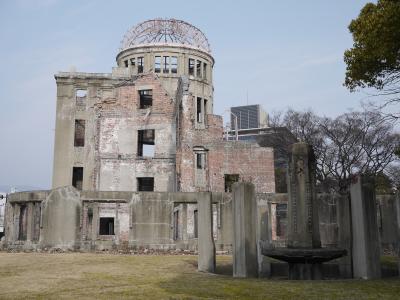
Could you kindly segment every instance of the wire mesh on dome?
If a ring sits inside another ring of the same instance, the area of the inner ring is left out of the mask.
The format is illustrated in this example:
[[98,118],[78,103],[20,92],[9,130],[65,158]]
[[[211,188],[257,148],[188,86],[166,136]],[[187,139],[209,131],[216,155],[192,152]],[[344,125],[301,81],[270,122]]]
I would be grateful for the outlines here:
[[205,35],[196,27],[184,21],[173,19],[155,19],[143,22],[131,28],[125,35],[121,43],[120,51],[137,46],[148,45],[181,45],[199,49],[208,53],[211,54],[211,51],[209,43]]

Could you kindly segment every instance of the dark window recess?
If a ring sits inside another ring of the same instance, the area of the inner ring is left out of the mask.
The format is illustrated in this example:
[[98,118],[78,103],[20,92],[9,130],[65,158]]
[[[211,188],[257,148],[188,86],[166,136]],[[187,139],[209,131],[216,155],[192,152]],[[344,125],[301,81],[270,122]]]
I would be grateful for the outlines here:
[[22,205],[20,206],[19,225],[18,240],[27,240],[27,207],[26,205]]
[[196,153],[196,168],[199,169],[203,169],[204,167],[204,153]]
[[224,175],[225,187],[225,192],[232,192],[232,186],[234,183],[239,181],[239,174],[226,174]]
[[194,210],[194,238],[198,238],[198,210]]
[[207,111],[208,100],[206,99],[204,99],[203,102],[204,102],[203,111],[203,119],[205,122],[207,114],[208,112],[207,113],[208,109]]
[[138,145],[137,156],[141,157],[145,156],[150,157],[154,157],[155,134],[155,130],[153,129],[149,129],[145,130],[139,130],[138,133]]
[[169,56],[164,56],[163,59],[163,73],[169,73],[170,66],[169,63],[170,59]]
[[138,178],[137,179],[138,191],[154,191],[154,177],[140,177]]
[[287,220],[287,204],[277,204],[276,207],[276,235],[281,238],[283,238],[286,236]]
[[207,77],[207,64],[205,63],[203,63],[203,74],[202,75],[205,80]]
[[139,91],[140,109],[144,109],[152,106],[152,90],[141,90]]
[[138,57],[137,60],[138,73],[143,73],[144,69],[144,57]]
[[202,77],[201,72],[201,61],[197,61],[196,68],[196,77],[200,77],[198,78]]
[[129,64],[128,60],[125,60],[124,63],[125,67],[128,68]]
[[161,69],[161,56],[155,56],[155,60],[154,69],[155,73],[160,73]]
[[174,219],[173,236],[174,240],[178,240],[179,238],[179,211],[175,211],[174,214]]
[[100,221],[99,234],[102,235],[114,235],[114,218],[112,217],[100,217]]
[[83,176],[83,167],[73,167],[72,185],[79,190],[82,190]]
[[189,59],[189,63],[188,70],[189,75],[194,75],[195,67],[195,60],[193,59]]
[[199,97],[197,97],[196,106],[196,111],[197,117],[196,115],[197,122],[201,123],[202,121],[202,99]]
[[131,58],[130,60],[131,66],[134,66],[132,67],[136,66],[135,58]]
[[177,72],[177,67],[178,61],[176,56],[173,56],[169,59],[171,59],[171,73],[172,73],[176,74]]
[[85,120],[75,120],[75,127],[74,142],[74,146],[77,147],[82,147],[84,146],[85,136]]

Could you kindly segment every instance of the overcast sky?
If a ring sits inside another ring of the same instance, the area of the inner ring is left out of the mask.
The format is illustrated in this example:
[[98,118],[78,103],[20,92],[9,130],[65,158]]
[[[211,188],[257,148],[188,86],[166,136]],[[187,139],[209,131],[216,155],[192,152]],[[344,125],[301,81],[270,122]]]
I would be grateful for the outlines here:
[[360,10],[368,1],[361,0],[255,1],[170,1],[122,1],[0,0],[0,130],[0,185],[27,185],[42,188],[51,188],[56,94],[54,74],[60,71],[68,71],[73,66],[80,72],[111,72],[120,43],[126,31],[136,24],[145,20],[158,17],[182,19],[201,29],[209,39],[216,63],[214,69],[214,101],[215,113],[221,114],[231,106],[250,104],[262,104],[266,111],[282,110],[290,107],[297,109],[312,109],[321,115],[334,116],[359,107],[360,100],[365,99],[366,93],[349,93],[343,86],[345,67],[343,60],[343,51],[352,46],[352,39],[347,27],[350,21],[357,16]]

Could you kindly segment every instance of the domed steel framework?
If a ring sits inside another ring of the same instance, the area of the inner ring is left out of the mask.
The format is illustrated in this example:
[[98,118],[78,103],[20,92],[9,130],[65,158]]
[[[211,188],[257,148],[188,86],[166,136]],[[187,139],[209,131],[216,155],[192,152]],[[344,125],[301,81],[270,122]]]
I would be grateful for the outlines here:
[[131,28],[125,35],[121,43],[120,51],[138,46],[155,45],[173,45],[184,46],[192,48],[196,48],[211,54],[210,45],[205,35],[196,27],[184,21],[173,19],[155,19],[143,22]]

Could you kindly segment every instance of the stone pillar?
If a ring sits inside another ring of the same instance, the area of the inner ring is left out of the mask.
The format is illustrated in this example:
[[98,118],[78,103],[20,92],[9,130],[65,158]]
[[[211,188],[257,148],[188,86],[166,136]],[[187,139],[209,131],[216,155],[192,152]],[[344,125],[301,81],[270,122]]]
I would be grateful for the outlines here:
[[352,253],[351,222],[351,218],[350,199],[349,195],[339,195],[336,200],[337,210],[338,236],[338,247],[346,250],[348,255],[339,259],[339,271],[342,278],[353,278],[352,265]]
[[233,277],[258,277],[258,272],[257,238],[257,205],[255,197],[255,186],[251,183],[235,183],[233,186]]
[[353,276],[355,278],[369,279],[380,278],[381,276],[380,251],[380,239],[378,230],[374,182],[366,176],[361,175],[355,178],[351,185],[351,209],[353,242],[352,240]]
[[216,264],[215,259],[215,246],[213,236],[212,208],[211,193],[205,192],[200,192],[197,194],[198,214],[198,271],[214,273]]
[[288,225],[287,248],[320,248],[321,244],[319,232],[319,227],[318,208],[315,187],[315,182],[316,162],[314,153],[311,146],[305,143],[295,143],[290,148],[288,182],[289,205],[288,206]]

